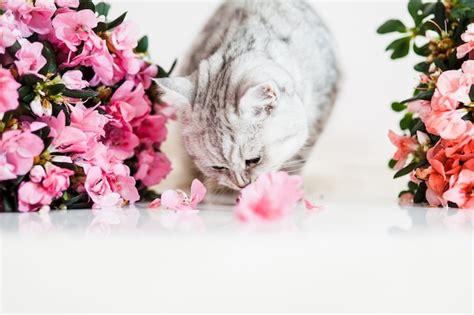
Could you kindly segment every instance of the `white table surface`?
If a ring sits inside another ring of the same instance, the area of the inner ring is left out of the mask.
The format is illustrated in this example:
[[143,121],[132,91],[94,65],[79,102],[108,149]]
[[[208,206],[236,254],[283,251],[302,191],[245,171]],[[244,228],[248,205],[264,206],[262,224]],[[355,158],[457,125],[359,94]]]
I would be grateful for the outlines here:
[[1,238],[1,299],[3,312],[225,312],[281,312],[285,311],[334,312],[433,312],[468,313],[472,311],[473,211],[413,208],[403,209],[396,205],[323,202],[324,210],[313,212],[300,208],[285,222],[261,225],[245,225],[236,220],[230,208],[207,206],[197,214],[145,209],[143,205],[132,208],[103,211],[79,210],[24,214],[0,214]]

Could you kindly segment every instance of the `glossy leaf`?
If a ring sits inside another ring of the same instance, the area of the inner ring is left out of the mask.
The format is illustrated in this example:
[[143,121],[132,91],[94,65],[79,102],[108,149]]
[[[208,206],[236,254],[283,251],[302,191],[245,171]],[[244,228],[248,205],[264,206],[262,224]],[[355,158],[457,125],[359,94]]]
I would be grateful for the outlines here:
[[95,6],[96,12],[99,16],[103,16],[107,17],[111,6],[110,5],[110,4],[104,2],[100,2]]
[[404,37],[394,41],[386,48],[387,51],[392,50],[391,59],[397,59],[402,58],[408,55],[410,48],[411,38],[409,35],[408,37]]
[[97,91],[93,90],[71,90],[66,88],[63,92],[63,96],[80,99],[84,100],[90,98],[96,97],[100,94]]
[[148,36],[143,36],[138,42],[136,49],[135,47],[135,52],[140,53],[144,53],[148,51]]
[[389,20],[383,24],[377,29],[377,33],[381,34],[385,34],[394,32],[405,33],[407,30],[406,26],[400,20],[392,19],[390,20]]
[[391,105],[392,110],[394,110],[396,112],[400,112],[406,109],[408,107],[404,104],[399,102],[393,102]]

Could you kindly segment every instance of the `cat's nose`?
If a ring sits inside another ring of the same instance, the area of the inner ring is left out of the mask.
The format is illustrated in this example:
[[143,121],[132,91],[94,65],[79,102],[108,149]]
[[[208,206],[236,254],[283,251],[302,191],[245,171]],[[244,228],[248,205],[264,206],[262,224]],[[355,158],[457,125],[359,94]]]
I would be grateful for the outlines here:
[[235,181],[237,186],[241,189],[245,188],[247,186],[251,183],[251,179],[244,175],[235,173]]

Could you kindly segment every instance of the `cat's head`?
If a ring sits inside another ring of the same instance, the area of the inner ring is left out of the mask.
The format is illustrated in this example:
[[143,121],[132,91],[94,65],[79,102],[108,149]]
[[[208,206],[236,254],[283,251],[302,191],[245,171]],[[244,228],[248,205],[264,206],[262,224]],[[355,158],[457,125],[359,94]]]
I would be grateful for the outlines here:
[[220,76],[208,78],[199,71],[190,76],[157,80],[163,101],[179,108],[179,115],[182,125],[182,136],[185,148],[197,167],[205,176],[209,184],[223,185],[234,190],[239,190],[255,180],[260,174],[279,169],[303,147],[308,137],[308,127],[302,102],[291,83],[274,80],[257,75],[241,77],[237,80]]

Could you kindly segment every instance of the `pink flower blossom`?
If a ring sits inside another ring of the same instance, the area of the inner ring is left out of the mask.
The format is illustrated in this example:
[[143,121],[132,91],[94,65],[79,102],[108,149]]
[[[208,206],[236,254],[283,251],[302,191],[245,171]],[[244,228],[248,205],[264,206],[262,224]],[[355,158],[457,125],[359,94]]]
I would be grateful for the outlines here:
[[47,193],[41,185],[40,183],[26,182],[22,182],[18,190],[18,207],[19,211],[24,212],[34,211],[40,208],[45,205],[49,205],[53,200],[52,196]]
[[152,83],[152,78],[156,77],[158,73],[158,66],[149,64],[142,60],[140,60],[141,65],[140,68],[139,72],[134,76],[132,76],[135,83],[135,84],[142,83],[145,89],[149,89]]
[[36,33],[44,35],[49,33],[52,29],[51,19],[56,10],[56,7],[53,0],[37,0],[33,3],[29,1],[21,0],[5,0],[0,4],[0,8],[12,11],[18,24],[18,29],[20,30],[23,37],[28,37],[34,33]]
[[457,58],[460,59],[467,55],[469,53],[474,50],[474,23],[472,23],[467,26],[467,28],[466,32],[461,35],[461,39],[466,43],[457,48]]
[[470,104],[469,90],[470,92],[470,83],[461,70],[450,70],[442,73],[438,79],[436,89],[431,102],[432,110],[439,111],[456,110],[460,102],[466,104]]
[[82,79],[83,76],[81,71],[77,70],[70,70],[63,74],[62,79],[64,83],[68,89],[76,90],[80,90],[84,88],[89,86],[88,82]]
[[93,201],[97,205],[102,208],[108,207],[115,206],[120,202],[121,198],[120,194],[112,191],[110,184],[107,179],[106,174],[102,171],[100,167],[94,166],[88,170],[84,186],[89,196]]
[[[162,193],[161,198],[161,205],[169,209],[178,211],[181,210],[196,210],[199,203],[203,200],[205,196],[207,191],[204,185],[198,180],[194,179],[191,186],[191,195],[190,197],[182,191],[178,190],[167,190]],[[154,203],[156,206],[159,202],[155,199]]]
[[1,15],[0,16],[0,54],[5,54],[5,49],[11,47],[17,40],[21,38],[21,34],[19,30],[12,12],[8,11]]
[[53,151],[73,153],[79,153],[84,152],[88,149],[87,142],[87,135],[81,130],[75,127],[71,126],[66,126],[66,120],[65,115],[62,110],[57,117],[43,117],[40,121],[47,123],[51,130],[49,136],[54,139],[52,145],[54,149]]
[[105,138],[104,143],[108,146],[111,153],[115,158],[123,160],[127,159],[133,156],[135,148],[139,145],[139,140],[137,136],[132,132],[127,124],[120,125],[120,123],[116,123],[112,122],[105,127],[106,134]]
[[62,7],[77,8],[79,5],[79,0],[55,0],[56,4],[58,7]]
[[399,171],[404,166],[409,155],[415,151],[418,147],[418,144],[415,138],[416,137],[400,136],[396,134],[390,130],[388,136],[393,145],[395,145],[398,149],[392,158],[397,162],[394,168]]
[[141,143],[144,143],[149,145],[158,144],[162,143],[166,138],[167,134],[167,130],[165,125],[167,121],[167,117],[160,115],[149,115],[144,119],[136,129],[135,132],[139,139]]
[[65,191],[69,188],[70,184],[70,177],[74,175],[74,173],[72,170],[61,168],[50,163],[47,163],[45,167],[46,169],[46,175],[44,179],[41,184],[45,191],[54,199],[60,197],[63,193]]
[[0,180],[4,180],[16,178],[16,176],[21,176],[27,174],[33,166],[33,161],[35,157],[42,153],[44,146],[42,140],[37,136],[28,131],[14,130],[4,132],[1,136],[0,145],[0,165],[2,166],[0,169]]
[[74,106],[70,106],[71,114],[71,126],[82,131],[86,134],[88,139],[88,144],[90,139],[95,140],[105,136],[105,132],[104,127],[109,122],[109,118],[105,115],[99,113],[96,107],[87,108],[82,104],[79,103]]
[[423,122],[425,122],[429,117],[432,112],[431,105],[429,101],[421,100],[415,100],[417,101],[413,101],[408,104],[408,111],[414,113],[418,114],[418,115]]
[[1,119],[2,114],[8,111],[15,110],[19,105],[19,99],[18,101],[19,95],[18,90],[21,85],[16,81],[12,75],[9,70],[0,68],[0,118]]
[[98,22],[97,18],[93,11],[86,9],[87,10],[73,11],[58,14],[52,21],[56,37],[66,45],[73,52],[77,51],[77,47],[83,42],[88,41],[91,37],[95,35],[93,29],[97,26]]
[[171,163],[165,155],[160,152],[155,152],[152,150],[146,150],[138,153],[138,169],[134,176],[136,179],[141,181],[145,186],[149,187],[158,184],[170,173],[171,169]]
[[236,210],[237,217],[243,221],[271,221],[280,219],[288,215],[295,206],[303,197],[302,185],[303,179],[299,176],[291,176],[284,172],[272,172],[260,176],[255,182],[249,185],[242,190],[239,199]]
[[125,165],[121,163],[117,163],[112,167],[111,172],[107,174],[107,178],[111,186],[112,191],[119,193],[122,198],[132,203],[136,202],[140,199],[136,186],[136,182],[134,178],[130,176],[130,172],[129,168]]
[[443,139],[452,140],[457,139],[465,134],[472,126],[472,122],[461,119],[468,113],[463,109],[458,109],[460,110],[441,112],[435,112],[427,119],[426,124],[427,129],[430,133],[441,136]]
[[443,198],[456,204],[461,208],[474,208],[474,169],[464,169],[460,172],[458,177],[452,177],[450,183],[450,189],[443,194]]
[[303,201],[305,208],[308,210],[320,209],[321,207],[316,205],[310,200],[306,198],[304,198]]
[[148,208],[152,209],[156,209],[161,207],[161,199],[159,198],[154,199],[151,203],[150,201],[150,204],[148,206]]
[[133,81],[128,80],[123,83],[115,92],[111,99],[111,104],[107,107],[108,113],[119,119],[122,119],[126,122],[131,122],[135,119],[141,118],[150,112],[150,101],[146,97],[143,85],[141,84],[136,85]]
[[131,51],[137,46],[139,33],[138,27],[134,22],[126,21],[112,31],[110,35],[110,38],[113,45],[117,50],[126,51]]
[[30,74],[39,75],[39,71],[45,66],[47,62],[45,57],[42,54],[43,44],[36,42],[32,43],[25,41],[15,55],[18,60],[14,62],[20,75]]

